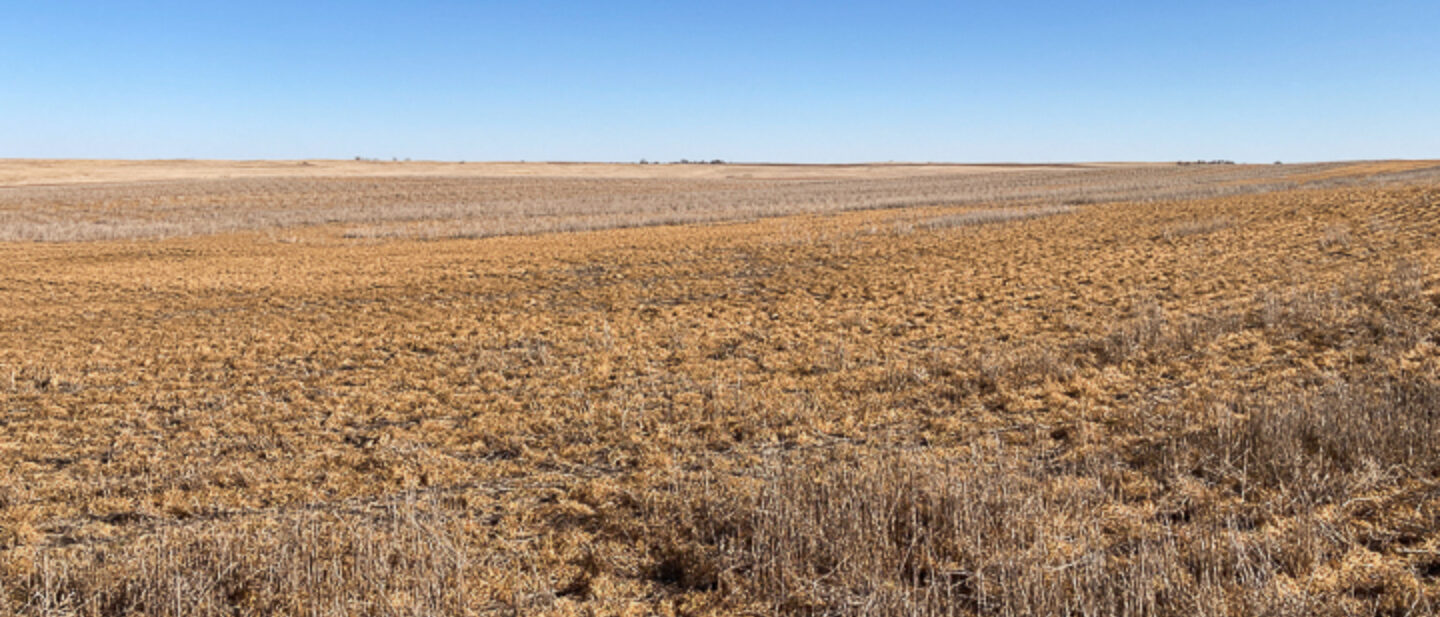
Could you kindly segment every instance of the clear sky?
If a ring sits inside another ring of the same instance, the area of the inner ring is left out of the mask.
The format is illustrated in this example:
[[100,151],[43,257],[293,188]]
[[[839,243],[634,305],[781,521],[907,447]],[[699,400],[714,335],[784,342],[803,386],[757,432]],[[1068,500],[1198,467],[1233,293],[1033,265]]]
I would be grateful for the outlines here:
[[458,160],[670,160],[682,158],[752,161],[1009,161],[1230,159],[1253,162],[1440,156],[1440,0],[1372,1],[920,2],[608,1],[445,2],[209,1],[165,2],[9,0],[0,5],[0,157],[163,158],[400,158]]

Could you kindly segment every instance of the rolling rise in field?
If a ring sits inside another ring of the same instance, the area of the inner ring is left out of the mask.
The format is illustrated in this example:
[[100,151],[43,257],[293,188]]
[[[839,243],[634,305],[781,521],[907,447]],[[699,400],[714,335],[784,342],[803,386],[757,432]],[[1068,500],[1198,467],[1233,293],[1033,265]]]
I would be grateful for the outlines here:
[[[350,240],[338,226],[141,241],[0,244],[6,302],[0,318],[0,400],[5,408],[0,474],[0,611],[176,614],[393,611],[830,612],[1040,614],[1068,608],[1112,615],[1436,611],[1440,507],[1433,447],[1418,439],[1440,426],[1422,410],[1440,397],[1437,187],[1356,185],[1199,199],[1078,204],[1031,219],[989,206],[888,209],[732,223],[484,239]],[[1335,410],[1374,408],[1406,431],[1368,430]],[[874,185],[857,203],[889,198],[900,185]],[[1362,173],[1390,173],[1422,165],[1367,166]],[[1132,196],[1155,185],[1092,192]],[[1013,211],[1035,213],[1023,191]]]
[[1346,181],[1416,170],[1436,174],[1435,165],[1424,161],[1353,164],[1328,163],[1284,166],[1016,166],[977,172],[975,167],[915,167],[912,174],[868,177],[863,166],[846,174],[828,167],[804,168],[788,176],[748,177],[743,165],[727,175],[691,176],[665,173],[671,168],[659,165],[653,177],[614,177],[636,166],[615,165],[588,172],[593,176],[557,174],[581,172],[566,166],[540,167],[550,176],[407,175],[405,165],[376,176],[275,175],[270,177],[190,178],[136,182],[78,182],[0,187],[0,240],[76,241],[168,237],[314,226],[337,226],[349,237],[470,237],[739,220],[782,215],[941,205],[1060,205],[1108,201],[1237,195],[1293,186],[1296,178],[1315,183]]

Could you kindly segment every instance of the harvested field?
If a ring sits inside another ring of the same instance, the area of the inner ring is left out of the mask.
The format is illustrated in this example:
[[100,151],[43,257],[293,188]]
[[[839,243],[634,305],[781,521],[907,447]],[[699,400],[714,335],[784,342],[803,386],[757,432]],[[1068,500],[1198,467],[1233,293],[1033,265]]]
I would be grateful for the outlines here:
[[434,176],[198,178],[0,187],[0,478],[0,615],[842,614],[871,615],[1440,615],[1440,162],[1373,162],[1267,166],[1108,166],[819,179],[755,178]]
[[[305,166],[283,166],[268,176],[252,176],[268,168],[237,165],[235,178],[196,177],[200,163],[177,165],[173,179],[158,180],[166,169],[141,166],[131,174],[145,180],[85,182],[80,162],[61,167],[52,184],[0,187],[0,241],[81,241],[171,237],[327,225],[350,237],[474,237],[709,222],[872,209],[994,204],[1051,207],[1108,201],[1195,198],[1263,192],[1309,183],[1373,181],[1409,171],[1433,176],[1440,172],[1429,162],[1271,166],[1181,166],[1127,165],[986,167],[960,166],[864,166],[586,165],[423,164],[331,163],[321,168],[340,175],[317,175]],[[125,177],[109,166],[96,165],[99,177]],[[376,175],[355,175],[357,170],[376,169]],[[650,176],[636,175],[651,167],[657,171]]]

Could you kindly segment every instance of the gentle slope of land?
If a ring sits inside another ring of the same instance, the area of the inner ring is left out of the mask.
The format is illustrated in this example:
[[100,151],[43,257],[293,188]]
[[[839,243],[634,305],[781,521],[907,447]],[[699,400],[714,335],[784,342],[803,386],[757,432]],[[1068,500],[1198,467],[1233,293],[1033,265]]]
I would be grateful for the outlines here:
[[1378,181],[1411,173],[1435,174],[1432,162],[1325,163],[1298,165],[1164,165],[1108,164],[1045,166],[844,165],[832,166],[529,164],[447,164],[439,163],[148,161],[10,161],[10,182],[0,182],[0,240],[83,241],[189,236],[229,232],[328,226],[349,237],[471,237],[740,220],[776,216],[924,206],[1059,206],[1107,201],[1187,198],[1255,193],[1296,186]]
[[[352,177],[213,179],[0,189],[9,241],[0,245],[0,615],[816,614],[933,615],[1427,615],[1440,609],[1440,168],[1437,163],[1376,162],[1282,166],[1110,167],[814,180],[695,178]],[[598,219],[571,234],[532,221],[557,209]],[[485,227],[497,187],[515,191],[505,226]],[[649,209],[692,202],[679,223],[669,226]],[[362,215],[307,215],[324,199]],[[452,195],[452,209],[432,209],[432,195]]]

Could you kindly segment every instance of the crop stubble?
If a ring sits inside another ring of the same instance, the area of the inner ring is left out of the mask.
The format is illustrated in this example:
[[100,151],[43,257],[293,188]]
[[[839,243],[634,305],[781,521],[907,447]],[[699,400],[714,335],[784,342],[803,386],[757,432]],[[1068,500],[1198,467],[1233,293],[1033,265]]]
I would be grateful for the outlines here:
[[[1440,605],[1440,422],[1437,186],[1426,177],[1401,183],[1362,182],[1197,199],[1083,203],[1041,212],[937,205],[684,226],[470,239],[356,239],[334,225],[138,242],[5,243],[0,345],[0,610],[32,614],[150,614],[711,613],[1032,614],[1433,614]],[[1419,167],[1375,164],[1362,174]]]

